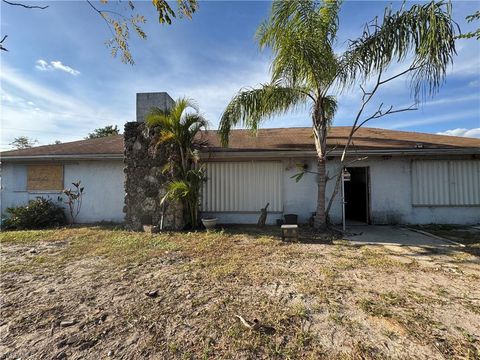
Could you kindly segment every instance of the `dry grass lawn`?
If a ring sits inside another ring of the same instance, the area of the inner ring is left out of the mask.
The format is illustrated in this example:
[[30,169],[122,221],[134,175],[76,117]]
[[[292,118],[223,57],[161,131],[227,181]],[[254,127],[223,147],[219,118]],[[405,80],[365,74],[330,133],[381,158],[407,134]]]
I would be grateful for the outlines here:
[[[1,288],[0,359],[221,359],[384,359],[480,359],[480,259],[455,247],[440,253],[437,249],[387,246],[351,246],[347,242],[303,233],[303,243],[287,244],[280,242],[278,229],[231,228],[216,232],[152,234],[126,232],[120,229],[100,227],[81,227],[52,230],[7,232],[1,233]],[[260,326],[255,330],[245,327],[235,315],[240,315],[248,321],[258,320]]]

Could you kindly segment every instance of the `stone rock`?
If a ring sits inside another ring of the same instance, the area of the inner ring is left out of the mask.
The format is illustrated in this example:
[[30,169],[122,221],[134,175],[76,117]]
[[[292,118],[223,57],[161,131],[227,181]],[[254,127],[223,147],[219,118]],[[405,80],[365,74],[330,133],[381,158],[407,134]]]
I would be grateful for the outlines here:
[[60,351],[60,352],[56,354],[55,359],[57,360],[66,359],[67,357],[67,353],[66,355],[65,351]]
[[159,292],[158,289],[156,290],[151,291],[144,293],[149,297],[153,298],[157,297]]
[[74,320],[64,320],[66,321],[61,321],[60,324],[61,327],[68,327],[73,325],[77,322]]
[[142,145],[140,141],[138,139],[133,145],[133,150],[136,151],[140,151],[142,149]]
[[146,197],[143,202],[143,208],[144,212],[149,213],[153,213],[156,209],[156,204],[157,206],[155,199],[150,197]]
[[154,184],[158,184],[158,178],[155,177],[151,175],[147,175],[145,178],[146,181]]

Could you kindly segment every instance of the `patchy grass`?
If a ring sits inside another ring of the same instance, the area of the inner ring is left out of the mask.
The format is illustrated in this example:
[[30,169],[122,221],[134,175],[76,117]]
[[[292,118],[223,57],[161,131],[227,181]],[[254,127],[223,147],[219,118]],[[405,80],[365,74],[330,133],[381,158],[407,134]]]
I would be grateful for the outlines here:
[[[421,253],[402,255],[378,246],[354,247],[343,241],[336,241],[333,234],[320,235],[302,228],[300,243],[282,243],[279,228],[232,227],[212,232],[179,232],[152,234],[130,232],[114,227],[89,227],[71,227],[54,230],[6,232],[0,234],[2,279],[1,292],[0,352],[8,358],[125,358],[134,359],[157,358],[200,359],[220,358],[337,359],[416,358],[460,358],[473,359],[479,357],[480,322],[478,277],[462,275],[463,263],[455,262],[458,272],[444,270],[453,263],[424,267]],[[259,319],[259,331],[248,329],[239,322],[237,314],[250,321]],[[468,270],[480,272],[479,266],[469,264]],[[62,326],[61,321],[74,321],[72,326]]]

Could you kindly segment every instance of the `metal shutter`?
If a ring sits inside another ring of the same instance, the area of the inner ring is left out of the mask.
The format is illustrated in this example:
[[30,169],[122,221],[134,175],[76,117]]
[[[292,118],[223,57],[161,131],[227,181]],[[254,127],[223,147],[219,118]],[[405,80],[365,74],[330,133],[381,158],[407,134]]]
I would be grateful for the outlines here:
[[263,161],[258,161],[254,162],[210,162],[206,163],[206,170],[207,180],[203,187],[202,206],[202,210],[208,212],[257,212],[268,203],[270,203],[268,210],[278,212],[283,211],[283,193],[282,189],[283,185],[282,179],[283,167],[281,162]]
[[424,206],[457,206],[480,205],[480,161],[476,160],[416,160],[412,162],[412,201],[413,205]]

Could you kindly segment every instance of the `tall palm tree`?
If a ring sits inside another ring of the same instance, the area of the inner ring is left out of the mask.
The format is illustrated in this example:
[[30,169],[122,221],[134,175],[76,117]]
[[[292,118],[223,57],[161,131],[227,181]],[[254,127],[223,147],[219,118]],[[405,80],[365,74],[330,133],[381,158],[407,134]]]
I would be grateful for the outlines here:
[[220,119],[219,132],[223,145],[227,147],[230,132],[233,127],[240,125],[256,131],[262,120],[310,104],[314,142],[318,159],[318,171],[319,175],[317,208],[314,224],[316,228],[326,227],[325,203],[326,167],[326,145],[327,133],[337,109],[337,95],[367,81],[370,77],[384,72],[393,62],[410,62],[411,85],[415,99],[426,93],[434,94],[443,82],[448,65],[455,54],[455,24],[452,19],[450,5],[443,2],[432,2],[421,5],[413,5],[408,11],[403,8],[396,12],[387,7],[381,24],[375,21],[366,25],[363,35],[354,41],[350,41],[346,50],[338,55],[333,49],[337,36],[340,2],[328,0],[274,0],[268,20],[261,24],[257,32],[257,38],[261,48],[270,47],[274,56],[271,68],[271,82],[256,88],[242,89],[229,103]]
[[171,163],[168,163],[165,169],[172,175],[166,187],[166,194],[163,200],[179,200],[183,202],[185,217],[189,226],[196,227],[198,222],[198,209],[201,189],[201,185],[205,178],[202,168],[196,168],[198,157],[196,154],[196,146],[197,142],[196,137],[199,132],[207,127],[208,123],[199,112],[197,105],[192,100],[185,98],[179,98],[169,110],[162,110],[154,107],[146,118],[146,123],[148,127],[158,128],[159,132],[158,137],[158,144],[173,143],[178,161],[173,160]]

